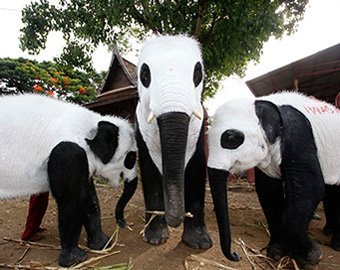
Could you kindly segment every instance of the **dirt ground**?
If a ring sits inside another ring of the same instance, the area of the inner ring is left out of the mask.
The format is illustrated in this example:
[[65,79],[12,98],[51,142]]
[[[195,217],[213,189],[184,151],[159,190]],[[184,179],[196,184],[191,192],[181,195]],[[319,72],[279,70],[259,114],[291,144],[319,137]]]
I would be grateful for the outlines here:
[[[217,226],[214,215],[210,192],[208,186],[206,194],[206,222],[214,243],[213,247],[205,251],[192,250],[181,242],[182,227],[175,229],[171,229],[170,238],[164,245],[153,246],[143,242],[140,232],[143,228],[144,203],[140,183],[137,191],[126,209],[126,217],[133,230],[123,229],[119,231],[118,244],[113,250],[119,253],[88,265],[90,269],[122,263],[127,263],[130,259],[133,264],[133,269],[140,270],[190,270],[241,269],[294,269],[292,262],[282,268],[278,268],[278,263],[271,262],[263,256],[265,252],[264,248],[269,240],[264,218],[257,199],[253,186],[245,181],[238,180],[229,184],[229,193],[230,217],[232,225],[233,250],[238,251],[242,258],[240,262],[230,262],[225,258],[220,250]],[[13,266],[7,268],[18,269],[22,266],[38,267],[45,266],[47,270],[58,266],[57,262],[59,241],[57,227],[57,212],[54,200],[50,198],[49,206],[42,225],[47,230],[40,234],[40,239],[36,243],[52,245],[57,248],[43,247],[16,242],[12,240],[19,239],[24,227],[28,206],[28,200],[18,200],[0,201],[0,268],[7,269],[6,265]],[[312,220],[310,228],[310,234],[313,239],[320,243],[323,254],[323,258],[320,263],[315,269],[325,270],[330,269],[340,269],[340,255],[329,247],[330,238],[323,235],[322,230],[324,223],[324,217],[321,205],[318,210],[322,220]],[[107,235],[111,235],[116,226],[112,213],[121,191],[110,187],[97,186],[97,191],[101,205],[103,229]],[[86,245],[84,232],[81,238],[81,244]],[[97,254],[88,253],[89,257],[97,257]],[[253,249],[254,253],[249,249]]]

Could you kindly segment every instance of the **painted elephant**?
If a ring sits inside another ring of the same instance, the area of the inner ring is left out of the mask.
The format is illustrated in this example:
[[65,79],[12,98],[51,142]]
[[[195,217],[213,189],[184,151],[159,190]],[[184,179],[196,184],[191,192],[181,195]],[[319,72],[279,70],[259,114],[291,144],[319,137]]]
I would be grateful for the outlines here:
[[124,179],[124,191],[116,206],[116,222],[121,226],[125,226],[124,213],[124,208],[136,190],[137,185],[136,154],[137,148],[132,125],[124,119],[116,116],[103,116],[78,105],[37,94],[0,96],[0,199],[7,199],[24,197],[50,191],[56,201],[58,208],[58,224],[61,249],[59,257],[59,265],[67,267],[85,260],[87,256],[86,252],[78,246],[81,232],[83,225],[87,234],[87,243],[89,248],[98,250],[103,248],[110,239],[102,232],[100,207],[93,181],[94,176],[102,176],[108,179],[111,185],[118,186],[120,178]]
[[[184,243],[193,248],[207,249],[213,245],[204,221],[204,204],[206,177],[206,161],[204,149],[204,137],[203,108],[201,104],[204,71],[199,44],[193,39],[186,36],[161,36],[146,41],[140,53],[138,64],[138,91],[140,99],[136,110],[137,120],[137,141],[141,174],[146,210],[146,223],[152,215],[147,211],[165,211],[165,216],[158,216],[146,227],[144,241],[153,244],[165,243],[169,235],[168,226],[177,227],[184,221],[184,231],[182,237]],[[193,218],[185,217],[186,212],[193,213]]]
[[258,197],[269,227],[270,239],[267,249],[267,254],[277,260],[287,255],[295,259],[301,267],[312,267],[318,264],[321,256],[320,248],[308,237],[308,225],[319,202],[324,198],[326,215],[328,227],[333,234],[331,246],[340,251],[340,110],[329,104],[297,93],[289,92],[283,92],[255,99],[237,99],[227,102],[218,109],[214,116],[209,134],[209,145],[210,153],[208,163],[209,178],[220,234],[222,249],[227,257],[231,255],[230,246],[230,233],[226,197],[226,178],[229,173],[237,173],[256,166],[255,184]]

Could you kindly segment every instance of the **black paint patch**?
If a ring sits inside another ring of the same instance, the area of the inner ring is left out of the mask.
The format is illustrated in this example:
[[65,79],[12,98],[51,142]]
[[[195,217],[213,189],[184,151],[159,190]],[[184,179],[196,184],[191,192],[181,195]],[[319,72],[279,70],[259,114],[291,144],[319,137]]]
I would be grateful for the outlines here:
[[84,252],[77,248],[82,226],[89,210],[89,204],[88,200],[90,192],[90,183],[88,169],[88,162],[85,150],[78,145],[72,142],[62,142],[53,148],[48,161],[47,171],[52,195],[56,200],[58,207],[59,234],[62,248],[59,258],[59,264],[62,266],[69,266],[83,260],[87,257]]
[[134,151],[130,151],[126,156],[124,162],[124,166],[128,169],[132,169],[134,166],[136,162],[136,152]]
[[149,66],[147,64],[143,63],[141,67],[140,74],[140,79],[144,87],[148,88],[150,86],[151,80],[151,74]]
[[194,217],[185,219],[185,224],[190,223],[192,227],[196,227],[198,228],[204,226],[204,199],[205,195],[206,175],[206,160],[205,145],[206,141],[205,138],[205,134],[206,126],[205,128],[206,119],[203,120],[198,139],[196,143],[196,149],[189,161],[185,169],[185,208],[186,212],[191,212]]
[[[196,245],[200,248],[207,248],[212,245],[208,234],[204,234],[206,228],[204,220],[204,205],[206,174],[206,163],[204,149],[204,129],[203,122],[199,138],[196,145],[196,151],[189,161],[185,171],[185,210],[191,212],[194,218],[184,218],[184,231],[196,232],[195,243],[188,243],[186,232],[182,236],[182,241],[191,246]],[[164,211],[163,184],[161,175],[150,156],[149,151],[140,131],[137,118],[137,125],[136,138],[139,151],[139,163],[146,209]],[[147,227],[145,237],[149,242],[157,240],[158,243],[165,242],[169,234],[164,216],[156,216]],[[151,214],[146,214],[146,223],[150,220]]]
[[302,113],[293,107],[288,105],[284,105],[279,107],[282,122],[281,137],[282,161],[281,166],[282,178],[284,182],[285,205],[283,210],[282,219],[282,228],[284,228],[285,242],[286,240],[291,249],[292,258],[297,259],[298,263],[308,264],[312,265],[318,262],[319,251],[315,246],[309,237],[307,229],[316,207],[324,195],[325,186],[312,129],[310,122]]
[[270,234],[270,241],[267,247],[267,255],[272,258],[280,258],[289,254],[289,250],[284,238],[284,229],[281,221],[284,208],[284,185],[281,179],[273,178],[267,175],[258,168],[255,168],[255,182],[256,192],[263,211],[266,218]]
[[72,142],[61,142],[52,149],[48,162],[48,177],[52,195],[56,200],[58,207],[59,234],[62,248],[59,258],[59,265],[68,267],[86,259],[86,253],[78,247],[79,238],[83,224],[87,234],[87,241],[89,248],[98,250],[102,249],[109,239],[102,231],[100,213],[100,207],[93,181],[89,175],[89,167],[87,157],[85,150],[78,145]]
[[137,177],[135,178],[129,182],[124,182],[124,189],[122,194],[117,203],[115,211],[115,215],[116,221],[119,227],[124,228],[126,224],[126,222],[124,216],[124,211],[125,207],[134,194],[136,190],[138,182],[138,178]]
[[255,103],[255,111],[258,118],[270,143],[274,144],[276,140],[276,138],[280,136],[280,129],[282,124],[282,120],[277,106],[271,102],[262,100],[256,100]]
[[193,214],[193,218],[186,217],[184,220],[184,231],[182,235],[182,242],[194,249],[207,249],[212,246],[212,241],[210,237],[204,221],[205,188],[206,184],[206,167],[205,144],[205,133],[206,113],[205,118],[202,122],[200,133],[196,145],[196,149],[189,161],[185,169],[185,211]]
[[[142,136],[138,122],[137,118],[136,142],[137,141],[139,160],[138,158],[139,164],[142,184],[145,203],[146,210],[153,210],[164,211],[164,206],[163,185],[162,176],[152,159],[148,148]],[[149,234],[146,234],[147,240],[149,235],[151,239],[156,236],[158,232],[157,226],[153,228],[153,225],[159,222],[163,223],[162,227],[166,226],[165,216],[157,216],[150,224],[148,227]],[[152,214],[146,213],[146,223],[151,219]]]
[[97,133],[94,139],[90,140],[91,139],[85,139],[88,144],[90,148],[94,153],[97,156],[101,159],[104,164],[107,164],[112,158],[118,146],[118,134],[119,128],[115,125],[109,122],[105,121],[100,121],[98,124],[98,128]]
[[193,81],[196,88],[201,82],[203,78],[203,71],[202,64],[199,62],[198,62],[195,64],[193,76]]
[[326,220],[326,224],[323,230],[325,234],[327,233],[332,233],[331,247],[336,250],[340,252],[340,212],[339,208],[340,204],[340,185],[326,185],[325,190],[325,196],[323,201],[324,209]]
[[[87,196],[87,194],[83,194],[82,190],[88,189],[88,181],[89,177],[88,172],[88,161],[85,150],[75,143],[71,142],[61,142],[56,146],[55,146],[51,152],[48,162],[48,172],[51,189],[53,195],[57,200],[69,197],[69,200],[76,193],[77,195],[74,200],[81,197],[83,198]],[[83,193],[87,193],[87,191]]]
[[225,131],[224,131],[222,135],[221,136],[221,146],[225,149],[235,149],[239,147],[239,146],[243,144],[245,138],[244,134],[240,130],[234,129],[229,129]]

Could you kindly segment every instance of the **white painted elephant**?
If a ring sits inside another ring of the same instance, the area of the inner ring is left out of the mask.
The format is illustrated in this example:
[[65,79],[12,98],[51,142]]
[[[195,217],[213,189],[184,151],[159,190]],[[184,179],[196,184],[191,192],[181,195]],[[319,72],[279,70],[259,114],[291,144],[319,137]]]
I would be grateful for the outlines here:
[[[207,249],[213,245],[204,221],[204,205],[206,174],[206,161],[204,149],[204,135],[203,108],[201,104],[201,99],[204,73],[200,47],[197,41],[186,36],[162,36],[148,40],[144,45],[139,55],[138,68],[138,91],[140,99],[136,110],[137,120],[137,143],[139,151],[140,166],[146,210],[151,211],[165,211],[165,216],[158,216],[146,227],[144,241],[153,244],[165,243],[169,235],[168,226],[177,227],[184,221],[184,231],[182,237],[184,243],[193,248]],[[184,216],[187,211],[193,214],[192,218]],[[147,213],[145,221],[149,221],[151,214]]]
[[102,116],[80,106],[40,95],[28,94],[24,95],[0,97],[0,199],[6,199],[27,196],[43,192],[50,191],[56,200],[58,207],[59,232],[61,244],[61,249],[59,260],[60,266],[68,266],[86,259],[86,253],[77,246],[83,224],[88,236],[88,246],[92,249],[101,249],[108,242],[108,237],[102,232],[100,220],[100,208],[92,177],[96,175],[100,175],[108,179],[112,185],[117,186],[121,177],[125,180],[124,191],[116,207],[116,215],[117,223],[121,225],[125,223],[123,213],[124,207],[136,190],[137,183],[136,164],[136,147],[133,128],[126,120],[113,116]]
[[209,178],[220,232],[221,243],[224,254],[228,257],[233,254],[230,250],[230,233],[226,197],[226,178],[229,173],[238,173],[256,166],[255,180],[257,193],[269,227],[270,235],[270,241],[267,248],[268,255],[277,260],[287,255],[297,260],[301,267],[315,266],[319,262],[321,255],[320,249],[308,236],[308,226],[317,205],[324,198],[325,213],[327,218],[328,229],[333,233],[331,245],[335,250],[340,250],[340,110],[329,104],[297,93],[289,92],[284,92],[254,99],[235,99],[224,104],[215,113],[209,133],[209,145],[210,153],[208,163]]

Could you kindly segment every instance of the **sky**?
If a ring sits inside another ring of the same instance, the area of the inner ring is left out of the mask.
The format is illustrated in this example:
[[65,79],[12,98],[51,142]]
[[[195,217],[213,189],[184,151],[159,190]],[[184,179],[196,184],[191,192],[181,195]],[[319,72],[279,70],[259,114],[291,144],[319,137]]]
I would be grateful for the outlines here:
[[[310,0],[303,19],[299,24],[298,30],[292,35],[277,39],[272,38],[265,42],[260,60],[258,64],[250,63],[248,64],[245,77],[241,78],[234,76],[225,79],[221,84],[221,88],[215,96],[205,102],[209,115],[213,114],[217,108],[229,99],[240,97],[250,97],[252,94],[244,82],[264,74],[336,44],[340,43],[340,29],[339,25],[340,0]],[[0,0],[0,57],[25,57],[40,60],[51,60],[62,52],[64,42],[60,33],[51,33],[48,38],[45,50],[41,52],[38,56],[31,56],[26,52],[22,52],[19,46],[20,27],[22,27],[21,18],[21,9],[32,0]],[[93,56],[94,65],[97,71],[108,70],[111,54],[104,46],[100,46],[95,52]],[[137,62],[137,52],[135,51],[124,56],[133,63]],[[50,2],[58,2],[56,0]]]

